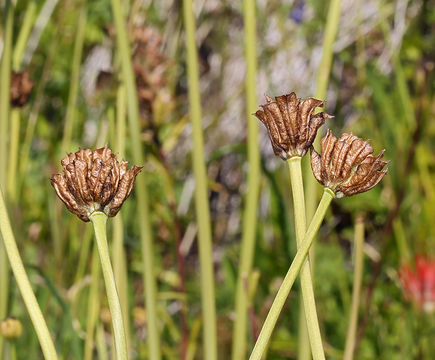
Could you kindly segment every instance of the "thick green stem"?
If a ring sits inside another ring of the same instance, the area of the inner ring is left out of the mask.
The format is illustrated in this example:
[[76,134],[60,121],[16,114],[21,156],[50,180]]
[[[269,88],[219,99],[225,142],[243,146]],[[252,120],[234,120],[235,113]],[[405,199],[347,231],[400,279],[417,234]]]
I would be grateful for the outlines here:
[[363,272],[363,263],[364,231],[364,224],[362,216],[357,218],[355,226],[354,244],[354,258],[355,264],[353,284],[352,301],[351,309],[349,319],[349,323],[347,332],[345,350],[343,360],[352,360],[354,354],[356,330],[357,330],[358,314]]
[[288,296],[298,274],[305,261],[315,236],[323,220],[330,203],[334,197],[334,195],[330,190],[325,188],[323,195],[315,214],[310,224],[302,242],[273,302],[262,328],[259,336],[249,359],[252,360],[261,360],[268,344],[277,321]]
[[[14,6],[11,0],[6,0],[4,7],[3,17],[4,22],[3,33],[3,49],[0,66],[0,189],[6,192],[6,182],[8,151],[8,135],[9,119],[10,97],[10,82],[11,62],[12,40],[13,24]],[[9,291],[9,266],[5,249],[0,238],[0,319],[4,319],[7,315],[7,311]],[[4,345],[4,339],[0,336],[0,359],[3,355]]]
[[[149,213],[149,204],[147,188],[144,176],[138,176],[136,180],[136,191],[138,199],[138,218],[140,229],[141,243],[143,262],[143,272],[145,296],[147,315],[148,345],[149,343],[149,358],[152,360],[157,360],[161,358],[161,354],[159,332],[157,324],[157,306],[156,283],[154,272],[154,254]],[[134,162],[138,165],[144,164],[144,157],[142,151],[140,136],[141,133],[139,119],[138,101],[130,49],[129,47],[123,8],[120,0],[111,0],[112,10],[115,22],[117,42],[121,63],[123,79],[125,86],[127,98],[127,109]]]
[[242,238],[240,253],[240,260],[235,303],[235,321],[233,335],[233,341],[232,360],[244,359],[246,355],[247,320],[248,306],[248,289],[246,289],[246,285],[251,272],[254,254],[257,224],[258,197],[260,184],[260,158],[258,140],[258,126],[257,121],[252,115],[255,111],[257,106],[256,85],[256,70],[257,66],[256,45],[256,35],[255,0],[244,0],[245,51],[246,71],[245,85],[246,97],[246,111],[248,132],[247,141],[248,162],[249,166],[248,179],[248,189],[246,197],[244,212]]
[[[321,360],[325,359],[315,302],[309,259],[307,258],[301,269],[301,282],[302,298],[304,306],[304,312],[306,320],[308,334],[310,341],[312,354],[314,360]],[[289,167],[293,199],[297,247],[299,248],[304,237],[306,228],[305,207],[304,192],[300,157],[293,157],[287,161]]]
[[31,319],[38,337],[45,359],[50,360],[57,360],[57,354],[44,318],[32,289],[16,244],[10,223],[2,191],[0,191],[0,230],[12,270],[22,297]]
[[198,57],[195,36],[195,23],[192,0],[183,0],[183,8],[185,32],[187,52],[187,71],[188,75],[190,116],[192,125],[193,147],[192,153],[193,161],[193,169],[195,180],[195,195],[196,215],[198,227],[198,234],[201,276],[201,290],[203,321],[204,358],[208,360],[217,360],[217,354],[216,321],[215,306],[215,294],[212,253],[211,229],[208,199],[207,178],[204,160],[204,150],[201,117],[201,109],[199,83]]
[[72,63],[71,78],[68,100],[65,119],[62,143],[62,153],[68,152],[70,151],[74,120],[74,116],[76,111],[76,105],[79,89],[80,67],[84,43],[87,17],[87,6],[85,0],[81,5],[77,26],[77,30],[75,39]]
[[96,242],[99,254],[106,290],[112,321],[114,338],[115,342],[116,356],[118,360],[124,360],[128,359],[128,353],[124,326],[121,308],[112,268],[106,234],[106,226],[107,216],[103,213],[98,211],[91,214],[89,218],[93,224],[96,238]]

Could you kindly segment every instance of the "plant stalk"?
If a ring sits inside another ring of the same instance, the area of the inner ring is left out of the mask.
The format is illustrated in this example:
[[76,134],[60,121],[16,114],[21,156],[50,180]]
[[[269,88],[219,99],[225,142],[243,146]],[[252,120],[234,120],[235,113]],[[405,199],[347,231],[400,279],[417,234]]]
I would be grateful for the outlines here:
[[[301,269],[301,283],[302,297],[308,334],[310,341],[312,354],[314,360],[324,360],[325,358],[317,314],[309,259],[307,258]],[[296,236],[296,241],[299,248],[304,237],[306,229],[305,206],[303,182],[302,176],[301,161],[301,157],[293,157],[287,161],[289,169],[293,199]]]
[[[6,193],[6,180],[8,155],[8,135],[9,119],[10,97],[10,83],[11,63],[12,41],[13,26],[14,6],[11,0],[6,0],[4,6],[3,19],[3,51],[1,56],[0,69],[0,189]],[[6,251],[0,238],[0,319],[4,319],[7,313],[9,290],[9,265],[7,259]],[[3,355],[4,347],[4,339],[0,336],[0,359]]]
[[255,246],[257,223],[258,200],[260,184],[260,157],[258,141],[258,126],[257,121],[252,115],[255,111],[257,106],[256,85],[256,71],[257,67],[256,44],[256,21],[255,0],[244,0],[243,7],[245,35],[245,46],[246,76],[245,81],[246,103],[246,115],[248,131],[247,142],[247,148],[249,169],[248,176],[248,188],[246,196],[243,221],[242,240],[240,251],[240,260],[235,302],[235,321],[233,335],[233,342],[232,359],[235,360],[246,358],[247,318],[249,305],[248,294],[248,290],[245,285],[248,281],[252,268]]
[[335,196],[331,190],[325,188],[321,200],[314,216],[310,224],[302,242],[282,283],[274,300],[261,330],[259,336],[249,359],[252,360],[261,360],[264,354],[279,316],[297,276],[301,268],[305,261],[312,243],[325,216],[330,203]]
[[362,215],[356,219],[354,241],[355,245],[354,254],[354,259],[355,263],[353,284],[352,301],[351,309],[349,318],[349,322],[346,339],[346,342],[343,360],[352,360],[354,355],[355,345],[355,341],[358,318],[358,312],[360,299],[363,270],[363,258],[364,254],[363,250],[364,244],[364,221]]
[[97,211],[88,216],[93,224],[96,238],[96,242],[99,254],[106,290],[112,321],[114,338],[115,342],[116,358],[119,360],[124,360],[128,359],[128,352],[122,313],[114,276],[111,263],[106,233],[106,225],[107,217],[104,213]]
[[193,169],[195,180],[195,199],[198,234],[201,280],[201,297],[202,303],[203,325],[204,358],[208,360],[217,360],[217,344],[215,298],[215,292],[213,268],[211,229],[208,199],[207,178],[206,169],[204,161],[204,150],[201,117],[201,109],[199,83],[199,75],[197,47],[195,37],[195,23],[192,0],[183,0],[183,9],[187,54],[187,67],[189,90],[188,89],[189,99],[190,116],[192,124],[193,148],[192,152],[193,162]]
[[[147,314],[147,326],[148,334],[149,356],[151,360],[159,360],[161,357],[160,340],[157,319],[157,307],[156,282],[154,274],[154,253],[149,212],[149,204],[147,188],[144,176],[138,176],[136,180],[136,191],[138,199],[138,217],[140,229],[141,244],[143,261],[143,271],[145,298]],[[133,156],[135,163],[139,165],[144,164],[144,158],[141,144],[138,102],[136,86],[126,28],[126,23],[123,8],[120,0],[111,0],[112,10],[115,22],[118,51],[120,56],[123,79],[125,87],[127,99],[127,108]]]
[[57,360],[57,354],[44,318],[27,276],[23,263],[18,250],[9,219],[2,191],[0,189],[0,230],[8,258],[20,292],[33,324],[39,340],[44,356],[46,360]]
[[81,3],[81,5],[77,26],[77,30],[74,45],[72,64],[71,77],[68,100],[65,118],[62,142],[62,153],[69,152],[71,151],[71,142],[77,101],[79,89],[80,67],[83,50],[87,17],[87,6],[85,1]]

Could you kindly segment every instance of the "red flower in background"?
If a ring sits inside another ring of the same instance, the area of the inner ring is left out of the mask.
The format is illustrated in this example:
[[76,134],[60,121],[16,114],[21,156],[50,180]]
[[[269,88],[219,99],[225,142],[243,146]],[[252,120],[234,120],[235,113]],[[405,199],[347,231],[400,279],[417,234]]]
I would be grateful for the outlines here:
[[431,312],[435,311],[435,259],[429,259],[419,255],[415,259],[415,267],[413,268],[407,264],[404,264],[399,271],[399,275],[404,293],[406,298],[416,304],[421,309],[426,312]]

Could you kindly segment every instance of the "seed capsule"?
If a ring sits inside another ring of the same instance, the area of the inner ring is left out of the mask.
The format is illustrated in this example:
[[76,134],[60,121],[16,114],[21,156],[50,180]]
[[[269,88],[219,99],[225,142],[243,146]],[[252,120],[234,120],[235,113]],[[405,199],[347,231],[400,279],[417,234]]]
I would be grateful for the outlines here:
[[333,117],[323,112],[314,115],[315,108],[324,106],[324,102],[313,98],[308,98],[302,101],[293,92],[289,94],[276,97],[275,100],[266,95],[267,104],[261,106],[263,110],[258,110],[255,114],[260,121],[266,126],[272,145],[275,154],[285,160],[295,156],[304,156],[312,144],[319,128],[324,123],[327,118]]
[[50,180],[58,196],[64,203],[70,212],[75,214],[83,221],[88,222],[91,214],[95,211],[103,211],[107,216],[112,217],[116,215],[124,202],[130,194],[134,185],[137,174],[141,171],[143,167],[133,166],[127,171],[128,162],[123,160],[119,163],[116,157],[108,147],[104,147],[91,151],[90,149],[80,150],[77,152],[68,154],[61,162],[64,170],[64,174],[54,174]]
[[389,162],[381,160],[385,149],[377,157],[373,156],[373,149],[368,142],[352,134],[345,133],[338,140],[329,129],[326,135],[322,140],[321,145],[321,156],[311,147],[311,164],[314,175],[318,182],[330,189],[335,193],[337,197],[350,196],[367,191],[374,187],[383,177],[387,172],[388,169],[383,169]]

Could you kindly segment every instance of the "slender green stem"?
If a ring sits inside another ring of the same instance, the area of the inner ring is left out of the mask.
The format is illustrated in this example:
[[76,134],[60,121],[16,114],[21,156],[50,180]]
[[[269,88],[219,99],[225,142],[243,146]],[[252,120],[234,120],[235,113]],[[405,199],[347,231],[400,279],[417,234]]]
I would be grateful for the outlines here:
[[20,30],[14,48],[12,60],[13,71],[19,71],[21,66],[22,59],[32,27],[36,18],[37,3],[36,0],[32,0],[27,3],[24,17],[20,24]]
[[343,360],[352,360],[354,354],[356,330],[357,330],[358,313],[363,273],[363,263],[364,227],[363,217],[361,216],[356,219],[354,241],[355,245],[354,252],[355,266],[353,283],[352,302],[346,339],[346,342]]
[[251,272],[254,254],[257,224],[258,197],[260,184],[260,158],[258,140],[258,126],[257,121],[252,115],[257,107],[256,84],[256,70],[257,66],[256,45],[256,23],[255,0],[244,0],[243,13],[244,11],[246,75],[245,81],[247,128],[248,126],[247,146],[249,170],[248,175],[248,189],[246,197],[244,212],[241,249],[240,250],[240,260],[235,303],[235,321],[233,335],[233,341],[232,360],[244,359],[246,355],[246,349],[248,301],[248,290],[245,285],[246,285]]
[[126,341],[125,332],[121,308],[110,259],[109,251],[106,234],[106,226],[107,216],[102,212],[97,211],[91,214],[89,218],[93,224],[96,237],[96,242],[99,254],[106,290],[110,311],[112,319],[113,331],[115,342],[116,355],[118,360],[123,360],[128,359],[128,353]]
[[83,1],[80,9],[74,46],[72,64],[71,79],[67,106],[64,127],[62,143],[62,153],[70,151],[74,120],[75,111],[79,88],[80,68],[85,36],[85,32],[87,17],[87,8],[86,1]]
[[[144,176],[138,176],[136,182],[136,189],[138,200],[138,217],[140,230],[143,264],[144,287],[148,322],[147,320],[149,352],[150,359],[157,360],[161,358],[161,354],[159,332],[157,324],[157,307],[156,284],[154,273],[154,254],[149,213],[149,205],[147,188]],[[120,0],[111,0],[112,10],[115,22],[118,50],[120,55],[123,78],[125,84],[127,99],[127,109],[134,162],[138,165],[145,164],[141,146],[138,102],[135,81],[131,59],[131,53],[129,47],[123,8]]]
[[12,270],[24,302],[36,331],[45,359],[50,360],[57,360],[57,354],[44,318],[32,289],[17,247],[10,223],[2,191],[0,191],[0,230]]
[[[326,24],[324,34],[321,61],[317,72],[316,89],[315,97],[318,99],[325,99],[328,86],[333,55],[333,47],[336,38],[341,12],[341,0],[330,0]],[[310,162],[307,156],[304,166],[305,191],[306,217],[307,221],[310,222],[314,214],[319,196],[319,186],[312,173]],[[308,341],[302,337],[307,334],[302,329],[299,334],[300,338],[299,349],[300,360],[309,360],[309,356]],[[311,252],[311,270],[314,277],[314,270],[315,258],[314,253],[315,249],[313,245]],[[320,136],[319,132],[314,142],[314,147],[318,149],[320,142]]]
[[16,341],[14,340],[9,342],[9,356],[10,360],[17,360],[16,347]]
[[[130,349],[130,330],[128,296],[128,277],[126,261],[126,254],[124,246],[123,221],[122,214],[118,214],[113,220],[113,262],[115,279],[117,287],[119,291],[121,305],[126,333],[127,345]],[[123,85],[118,87],[117,100],[116,123],[116,135],[115,148],[120,157],[123,157],[125,146],[126,127],[125,90]]]
[[[321,360],[325,359],[320,330],[317,314],[310,266],[308,257],[301,268],[301,282],[302,298],[304,306],[304,312],[306,320],[308,334],[310,341],[312,354],[314,360]],[[293,157],[287,161],[289,167],[293,199],[296,236],[297,245],[299,248],[304,237],[306,228],[304,192],[300,157]]]
[[[10,96],[10,82],[11,58],[14,6],[11,0],[6,0],[4,7],[3,18],[4,22],[3,33],[3,49],[0,66],[0,189],[6,192],[6,180],[8,152],[8,136],[9,118]],[[7,314],[8,298],[9,294],[9,266],[5,249],[0,238],[0,319],[5,318]],[[4,347],[4,339],[0,336],[0,359],[3,355]]]
[[[321,62],[318,69],[317,76],[315,97],[318,99],[325,99],[327,89],[329,81],[333,54],[333,47],[336,38],[341,12],[341,0],[330,0],[328,12],[323,41],[322,54]],[[318,184],[311,172],[310,161],[307,161],[304,171],[304,177],[306,180],[306,201],[307,219],[309,222],[314,213],[318,196]],[[320,134],[318,134],[314,142],[314,147],[318,149],[320,142]]]
[[92,256],[91,275],[91,281],[88,300],[88,306],[86,326],[86,333],[84,353],[84,360],[90,360],[92,359],[94,344],[94,337],[100,306],[99,295],[100,277],[101,267],[98,261],[98,251],[95,245],[94,247]]
[[188,90],[189,98],[190,116],[192,124],[193,148],[192,152],[193,162],[193,169],[195,180],[195,196],[196,214],[198,229],[198,233],[201,279],[201,290],[203,321],[204,358],[208,360],[217,360],[217,354],[216,321],[215,306],[215,294],[212,253],[210,218],[208,200],[207,178],[204,160],[203,139],[201,117],[201,109],[199,83],[198,56],[195,35],[195,23],[192,0],[183,0],[183,8],[187,53],[187,68],[189,89]]
[[334,197],[334,195],[330,190],[325,188],[323,195],[315,214],[310,224],[302,242],[273,302],[262,328],[249,360],[260,360],[264,353],[271,337],[274,328],[291,289],[300,270],[305,261],[312,243],[323,220],[330,203]]
[[10,123],[11,121],[10,138],[9,157],[8,166],[7,179],[7,183],[6,190],[7,188],[8,201],[15,204],[16,198],[17,168],[19,143],[20,119],[20,108],[14,108],[11,112]]

